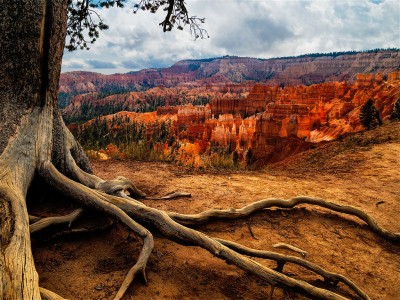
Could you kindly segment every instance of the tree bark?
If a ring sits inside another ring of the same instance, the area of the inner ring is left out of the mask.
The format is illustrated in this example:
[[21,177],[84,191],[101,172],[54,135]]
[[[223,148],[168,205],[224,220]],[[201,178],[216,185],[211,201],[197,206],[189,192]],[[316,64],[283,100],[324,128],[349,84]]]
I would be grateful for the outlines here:
[[0,282],[0,299],[40,299],[38,276],[34,266],[30,244],[29,221],[25,200],[28,188],[35,175],[39,161],[51,159],[53,148],[54,115],[58,115],[57,104],[58,84],[66,30],[67,0],[38,0],[22,1],[7,0],[2,2],[0,13],[0,134]]

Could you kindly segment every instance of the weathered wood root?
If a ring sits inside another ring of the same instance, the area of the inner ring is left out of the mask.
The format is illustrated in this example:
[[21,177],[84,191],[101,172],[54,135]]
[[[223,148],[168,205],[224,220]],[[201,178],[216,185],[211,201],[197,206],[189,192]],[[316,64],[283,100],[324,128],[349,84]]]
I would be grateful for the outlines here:
[[112,180],[104,180],[92,174],[90,174],[82,170],[76,163],[72,155],[71,150],[78,147],[76,141],[68,129],[64,125],[63,130],[66,137],[66,157],[65,161],[71,175],[79,182],[87,187],[102,191],[108,194],[130,199],[132,198],[137,199],[145,198],[149,200],[164,200],[185,197],[191,197],[191,194],[183,191],[174,191],[162,197],[146,197],[145,193],[136,187],[136,185],[126,177],[119,176]]
[[250,234],[252,237],[253,238],[256,240],[258,240],[258,238],[254,235],[253,231],[249,222],[246,223],[249,230]]
[[[50,171],[47,174],[43,171],[44,178],[48,180],[57,179],[59,184],[54,186],[74,199],[85,205],[107,213],[118,219],[137,235],[143,239],[143,247],[141,252],[137,261],[127,274],[121,286],[114,299],[115,300],[121,299],[132,282],[138,273],[141,273],[146,283],[147,281],[145,271],[146,264],[154,246],[153,236],[148,230],[128,216],[122,209],[107,201],[104,196],[105,194],[100,194],[99,192],[86,187],[69,179],[62,174],[49,162],[40,170]],[[49,181],[50,184],[55,182]]]
[[[128,179],[121,177],[108,181],[83,171],[77,165],[70,151],[74,146],[75,141],[68,131],[66,132],[68,144],[66,161],[71,175],[81,184],[69,179],[62,174],[49,162],[42,165],[39,172],[48,183],[66,195],[86,206],[103,211],[121,220],[138,235],[143,239],[144,243],[139,259],[129,272],[115,299],[120,299],[135,277],[138,272],[142,272],[145,281],[145,267],[153,246],[152,234],[141,225],[135,222],[131,218],[143,224],[154,227],[166,237],[179,243],[199,246],[230,263],[235,265],[260,277],[273,286],[278,284],[284,287],[295,288],[311,296],[326,299],[345,299],[344,297],[330,291],[318,288],[300,280],[296,280],[269,268],[263,266],[244,256],[249,254],[243,253],[243,248],[236,248],[232,245],[217,239],[213,239],[202,233],[184,226],[204,223],[214,219],[233,219],[245,217],[263,209],[272,207],[291,208],[303,203],[321,206],[339,212],[354,215],[365,221],[377,233],[387,238],[394,240],[398,239],[399,234],[389,232],[379,227],[376,222],[364,212],[349,206],[342,206],[316,198],[304,197],[297,197],[290,200],[274,199],[261,200],[239,209],[219,210],[212,210],[192,215],[186,215],[174,213],[167,213],[148,207],[142,203],[129,197],[125,192],[127,191],[131,197],[143,197],[144,193],[137,189]],[[319,267],[299,258],[290,256],[275,257],[281,270],[286,262],[292,262],[312,270],[323,277],[327,282],[336,284],[340,281],[344,283],[358,294],[362,299],[370,299],[355,284],[341,275],[330,273]],[[191,194],[172,194],[156,199],[168,199],[181,196],[188,196]],[[254,252],[250,256],[262,255]],[[263,257],[268,259],[267,254],[263,252]]]
[[38,221],[30,225],[29,228],[31,234],[37,232],[46,228],[50,226],[63,224],[67,223],[70,227],[73,221],[74,221],[82,214],[83,210],[79,208],[75,210],[69,214],[64,216],[60,216],[48,217],[41,219]]
[[100,190],[108,194],[113,195],[117,195],[122,191],[126,191],[128,192],[130,196],[137,198],[142,198],[146,197],[146,194],[141,191],[128,179],[122,176],[119,176],[113,180],[110,180],[99,183],[96,187],[96,189]]
[[[24,208],[25,200],[22,194],[17,192],[15,186],[5,186],[0,182],[0,299],[20,299],[22,294],[28,299],[40,299],[39,280],[34,264],[31,248],[31,244],[29,232],[28,214]],[[16,281],[18,285],[12,285]]]
[[144,199],[151,200],[167,200],[171,199],[187,197],[191,197],[191,194],[186,192],[180,191],[176,191],[169,193],[165,196],[161,197],[147,197]]
[[65,137],[65,163],[68,171],[75,180],[88,187],[95,189],[100,190],[108,194],[126,197],[125,191],[127,191],[131,197],[136,198],[143,198],[147,195],[139,189],[128,179],[122,176],[119,176],[112,180],[104,180],[92,174],[90,174],[82,170],[77,164],[71,152],[76,152],[79,147],[74,137],[68,129],[62,120],[60,120],[60,125],[61,123],[63,133]]
[[40,288],[40,293],[42,300],[69,300],[67,299],[62,297],[53,292],[41,287]]
[[91,228],[74,228],[67,230],[57,232],[44,239],[46,240],[50,240],[56,238],[57,238],[68,235],[77,234],[85,234],[103,231],[111,227],[115,223],[111,220],[109,223],[98,226]]
[[147,280],[145,270],[148,260],[154,246],[154,243],[152,235],[148,230],[139,224],[133,221],[136,225],[133,231],[143,239],[143,247],[138,259],[134,266],[130,269],[114,299],[114,300],[118,300],[122,298],[132,282],[136,276],[139,272],[141,273],[146,284],[147,284]]
[[281,272],[285,263],[292,263],[303,267],[323,277],[324,281],[331,284],[336,285],[341,282],[347,286],[355,292],[359,296],[363,299],[369,299],[368,295],[364,292],[355,284],[350,280],[342,275],[330,272],[315,264],[301,258],[294,256],[284,255],[279,253],[268,251],[258,250],[247,247],[234,242],[228,241],[223,239],[215,238],[215,240],[235,251],[244,255],[261,258],[272,260],[276,261]]
[[272,300],[273,294],[275,289],[275,285],[271,285],[270,294],[269,292],[268,300]]
[[336,204],[322,199],[304,196],[300,196],[287,200],[274,198],[261,200],[247,205],[242,208],[238,209],[233,208],[224,210],[218,210],[214,209],[195,214],[181,214],[173,212],[168,212],[168,215],[174,220],[181,224],[188,225],[196,225],[205,223],[214,220],[235,219],[247,217],[261,210],[274,207],[283,208],[293,208],[301,204],[308,204],[323,207],[333,211],[354,216],[367,223],[374,232],[386,239],[398,242],[400,241],[400,233],[391,232],[379,226],[376,220],[363,211],[355,207]]
[[30,224],[35,223],[42,219],[42,218],[37,216],[29,215],[29,222]]
[[277,248],[288,249],[295,252],[301,254],[304,258],[307,254],[307,252],[299,248],[289,244],[285,243],[277,243],[272,245],[273,248]]
[[104,180],[92,174],[87,173],[78,166],[72,154],[79,146],[74,137],[61,119],[62,130],[65,137],[65,151],[66,155],[65,160],[66,165],[72,177],[82,184],[90,188],[102,191],[108,194],[118,196],[125,198],[131,198],[138,199],[145,198],[151,200],[163,200],[184,197],[191,197],[191,194],[183,191],[177,191],[170,193],[163,197],[146,197],[145,193],[136,187],[134,183],[128,179],[122,176],[119,176],[112,180]]
[[[121,219],[134,231],[144,239],[144,246],[137,264],[141,264],[139,268],[132,267],[133,273],[140,269],[144,275],[144,268],[153,246],[153,242],[150,233],[135,222],[133,227],[131,222],[127,222],[128,215],[139,222],[153,227],[166,237],[174,241],[187,245],[194,245],[202,247],[214,255],[224,260],[258,276],[270,284],[274,285],[278,284],[284,287],[296,289],[314,298],[331,299],[346,299],[345,297],[330,291],[316,287],[306,282],[289,277],[276,271],[261,265],[218,241],[200,232],[184,226],[176,222],[169,217],[167,213],[149,207],[138,201],[114,196],[93,190],[66,177],[62,174],[49,162],[42,165],[40,173],[47,183],[53,186],[66,195],[87,206],[104,211]],[[134,276],[128,279],[129,273],[126,279],[130,283]],[[120,299],[117,295],[116,299]]]
[[[89,228],[82,227],[76,228],[70,228],[60,231],[58,231],[54,233],[49,236],[46,236],[44,240],[48,240],[56,238],[67,235],[76,234],[84,234],[96,232],[103,231],[111,227],[115,223],[113,218],[109,217],[107,223],[98,223],[100,224]],[[58,222],[52,223],[48,223],[47,226],[41,228],[37,230],[34,231],[37,232],[41,230],[54,225],[59,225],[61,224],[70,223],[68,216],[67,219],[65,222],[56,223]],[[33,219],[38,221],[51,218],[65,218],[66,216],[62,216],[44,218],[36,217],[37,216],[33,217]],[[72,214],[76,212],[77,210],[72,213],[68,215],[67,216],[71,215]],[[30,231],[32,235],[31,227],[30,227]],[[36,224],[32,224],[30,226],[31,226]]]

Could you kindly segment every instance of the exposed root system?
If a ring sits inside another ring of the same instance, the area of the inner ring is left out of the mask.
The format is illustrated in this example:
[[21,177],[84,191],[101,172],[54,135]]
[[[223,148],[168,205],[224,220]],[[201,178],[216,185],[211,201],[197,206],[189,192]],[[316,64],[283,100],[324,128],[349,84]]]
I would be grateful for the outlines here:
[[[309,204],[324,207],[334,211],[355,216],[366,222],[374,232],[385,238],[396,242],[400,241],[400,234],[390,232],[380,227],[375,220],[362,210],[349,206],[343,206],[320,199],[308,197],[297,197],[289,200],[277,199],[268,199],[255,202],[240,209],[214,210],[205,211],[199,214],[187,215],[170,212],[165,212],[147,206],[141,202],[127,196],[130,192],[120,188],[121,184],[119,180],[107,181],[108,191],[113,195],[107,194],[101,189],[94,189],[68,178],[58,171],[51,162],[46,162],[40,169],[40,174],[47,183],[65,195],[86,207],[102,211],[118,219],[143,240],[143,248],[137,261],[128,273],[120,289],[114,299],[121,299],[127,289],[139,272],[146,281],[145,270],[146,264],[153,248],[153,239],[151,233],[146,227],[155,230],[168,238],[181,244],[202,247],[214,255],[240,268],[256,275],[272,286],[297,290],[313,298],[332,299],[348,299],[343,296],[329,290],[329,287],[342,283],[355,293],[360,299],[370,299],[361,288],[344,276],[330,272],[302,258],[284,255],[278,253],[252,249],[233,242],[211,237],[197,230],[192,229],[187,225],[198,225],[217,219],[232,219],[245,218],[258,211],[273,207],[289,209],[301,204]],[[326,283],[326,289],[314,286],[304,281],[292,278],[283,274],[283,269],[286,262],[298,265],[312,271],[323,278]],[[43,224],[49,225],[60,222],[71,222],[79,215],[80,211],[76,211],[71,214],[60,218],[46,218],[35,223],[31,226]],[[248,256],[269,259],[277,262],[277,269],[272,269],[262,265],[249,258]],[[107,182],[79,170],[80,178],[87,178],[99,182]],[[274,245],[288,248],[304,256],[306,252],[291,245],[285,244]],[[124,187],[134,186],[124,180]],[[141,196],[145,193],[135,192]]]

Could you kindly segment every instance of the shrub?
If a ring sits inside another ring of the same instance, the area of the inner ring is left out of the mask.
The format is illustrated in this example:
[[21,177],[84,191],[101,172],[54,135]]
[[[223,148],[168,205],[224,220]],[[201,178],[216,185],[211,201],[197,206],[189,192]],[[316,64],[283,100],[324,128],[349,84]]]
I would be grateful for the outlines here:
[[119,148],[115,145],[111,143],[110,144],[109,143],[104,151],[106,155],[107,155],[113,159],[124,159],[124,154],[120,152]]
[[168,157],[164,153],[161,148],[157,148],[153,147],[150,143],[146,143],[145,141],[141,141],[137,142],[132,142],[128,144],[121,147],[122,151],[121,152],[128,158],[137,160],[142,161],[168,161]]
[[232,159],[232,155],[222,153],[214,152],[209,157],[205,159],[205,163],[206,167],[210,167],[218,169],[222,168],[225,169],[231,169],[235,167],[234,163]]

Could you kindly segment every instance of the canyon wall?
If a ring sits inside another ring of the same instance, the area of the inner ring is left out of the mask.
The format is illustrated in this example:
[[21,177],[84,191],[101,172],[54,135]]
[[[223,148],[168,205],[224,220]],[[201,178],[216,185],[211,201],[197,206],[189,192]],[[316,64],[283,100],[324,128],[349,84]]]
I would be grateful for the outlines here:
[[[246,99],[213,99],[210,105],[212,118],[206,121],[208,130],[204,136],[199,131],[197,137],[203,136],[209,140],[211,146],[229,148],[243,154],[251,147],[254,158],[272,162],[312,147],[316,143],[337,139],[340,135],[363,130],[359,117],[361,106],[369,99],[373,100],[383,120],[388,119],[394,103],[400,96],[400,72],[393,72],[388,74],[388,80],[384,82],[382,74],[370,75],[357,75],[355,83],[338,82],[318,84],[310,86],[299,86],[273,87],[256,85]],[[245,119],[246,112],[253,115]]]
[[126,112],[125,115],[134,117],[135,121],[147,124],[168,121],[170,125],[169,131],[179,145],[175,157],[178,161],[199,166],[204,163],[204,158],[215,153],[230,155],[235,152],[243,161],[251,148],[252,161],[274,162],[315,146],[316,143],[333,140],[342,135],[363,130],[359,117],[361,108],[368,99],[372,99],[383,120],[389,119],[395,101],[400,98],[400,71],[391,72],[385,76],[381,74],[360,74],[355,76],[356,81],[352,84],[343,81],[316,84],[309,86],[302,85],[292,86],[273,86],[257,84],[245,96],[229,97],[214,96],[209,104],[197,106],[191,105],[166,106],[158,108],[156,112],[143,114]]
[[256,126],[251,145],[254,155],[258,158],[270,161],[275,161],[287,156],[311,147],[311,143],[317,143],[337,139],[340,135],[363,130],[359,117],[361,108],[368,99],[373,100],[383,120],[388,119],[394,103],[400,96],[400,81],[396,80],[398,72],[388,74],[392,80],[384,83],[382,74],[370,75],[357,75],[355,84],[349,85],[343,82],[318,84],[307,87],[303,86],[292,87],[281,89],[267,105],[266,110],[256,117]]

